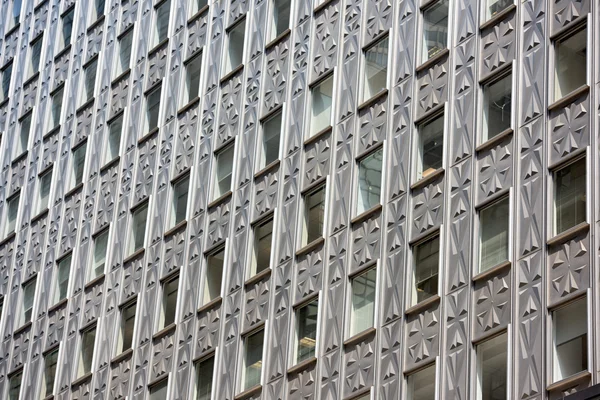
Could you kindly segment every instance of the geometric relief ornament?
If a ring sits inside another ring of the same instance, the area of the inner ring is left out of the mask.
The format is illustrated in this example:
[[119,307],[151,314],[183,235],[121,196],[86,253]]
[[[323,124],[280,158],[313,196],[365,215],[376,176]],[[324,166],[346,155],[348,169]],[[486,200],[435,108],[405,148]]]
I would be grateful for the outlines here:
[[351,270],[354,270],[359,267],[366,264],[371,261],[379,258],[381,245],[381,217],[380,212],[366,220],[359,223],[352,231],[352,261]]
[[438,303],[435,307],[418,313],[406,319],[407,321],[406,358],[404,369],[406,370],[433,359],[439,354],[439,320],[440,308]]
[[487,32],[482,34],[482,69],[479,76],[485,76],[513,60],[515,56],[515,42],[516,32],[514,27],[515,23],[515,15],[514,12],[512,18],[495,25]]
[[557,162],[561,158],[571,153],[576,150],[584,148],[588,145],[590,140],[589,133],[590,113],[588,112],[589,108],[589,95],[586,95],[560,110],[557,114],[551,115],[550,126],[550,130],[552,143],[550,164]]
[[474,300],[475,323],[473,324],[474,328],[474,337],[475,339],[492,330],[505,326],[510,323],[511,313],[511,286],[510,269],[506,269],[498,275],[480,282],[475,285]]
[[580,17],[590,12],[590,0],[553,0],[554,4],[552,8],[553,13],[552,26],[552,33],[553,33]]
[[337,54],[339,30],[340,25],[339,20],[340,13],[339,11],[340,5],[339,1],[334,1],[329,4],[315,16],[315,31],[313,67],[313,79],[319,76],[333,68],[337,62]]
[[292,376],[290,382],[288,383],[289,387],[288,392],[288,399],[294,399],[311,400],[315,398],[315,390],[316,372],[315,363],[312,366]]
[[426,70],[418,79],[418,91],[417,95],[418,101],[417,117],[420,117],[437,106],[444,103],[447,99],[448,93],[448,59],[444,58],[442,61]]
[[549,250],[548,257],[549,269],[549,304],[552,304],[564,297],[588,289],[590,282],[590,273],[589,268],[590,256],[588,251],[590,239],[589,234],[585,234]]
[[512,140],[509,139],[485,152],[479,155],[478,160],[478,172],[479,172],[477,200],[479,202],[501,190],[509,188],[512,184]]
[[374,378],[375,348],[375,334],[370,336],[351,346],[346,350],[345,357],[345,377],[344,394],[347,395],[367,387],[373,386]]
[[443,219],[443,183],[444,185],[443,174],[439,178],[422,188],[414,191],[413,196],[413,212],[412,225],[413,231],[411,237],[414,237],[432,228],[441,224]]

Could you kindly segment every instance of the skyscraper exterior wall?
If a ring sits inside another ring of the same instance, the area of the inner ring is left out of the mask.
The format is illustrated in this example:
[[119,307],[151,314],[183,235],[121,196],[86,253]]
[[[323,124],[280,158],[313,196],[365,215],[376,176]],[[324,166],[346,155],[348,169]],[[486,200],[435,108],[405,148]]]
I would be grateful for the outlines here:
[[600,303],[598,178],[599,4],[587,0],[88,0],[2,0],[0,12],[0,399],[276,399],[543,400],[599,392],[585,389],[600,382]]

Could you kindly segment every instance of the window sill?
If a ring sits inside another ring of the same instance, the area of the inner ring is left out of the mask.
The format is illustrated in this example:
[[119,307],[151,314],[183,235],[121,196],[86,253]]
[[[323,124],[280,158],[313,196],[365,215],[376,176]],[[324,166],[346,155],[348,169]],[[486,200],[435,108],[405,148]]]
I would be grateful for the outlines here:
[[29,321],[13,331],[13,337],[17,336],[23,333],[33,326],[31,321]]
[[244,282],[244,286],[247,287],[252,285],[264,279],[266,279],[270,276],[272,271],[271,268],[267,268],[262,271],[254,275],[249,278]]
[[101,167],[99,171],[100,175],[101,175],[106,172],[106,171],[119,164],[120,160],[120,156],[116,156],[111,160]]
[[265,46],[265,52],[269,51],[269,50],[285,40],[290,34],[292,29],[288,28],[287,29],[268,43]]
[[27,158],[28,152],[28,150],[26,149],[12,160],[11,162],[11,166],[13,167],[18,163],[23,160]]
[[346,347],[354,345],[359,343],[374,335],[376,331],[376,327],[371,327],[364,330],[354,335],[344,341],[343,346]]
[[256,396],[262,392],[262,384],[258,384],[242,392],[235,396],[234,395],[234,400],[241,400]]
[[359,113],[364,110],[372,106],[384,98],[386,98],[388,94],[388,89],[384,88],[377,93],[366,100],[357,107],[357,113]]
[[580,372],[558,381],[547,386],[547,391],[549,392],[561,390],[565,389],[583,381],[591,378],[591,373],[587,370],[585,370]]
[[548,111],[551,112],[564,107],[568,105],[576,100],[581,96],[588,93],[590,88],[589,85],[585,84],[569,93],[553,103],[548,106]]
[[516,9],[516,5],[513,3],[505,9],[500,12],[489,19],[480,25],[479,30],[482,31],[486,29],[495,25],[502,20],[509,14],[514,10]]
[[380,203],[376,205],[358,215],[351,220],[351,225],[355,225],[361,223],[379,213],[382,209],[382,205]]
[[501,263],[487,269],[479,273],[472,278],[473,283],[480,281],[486,280],[497,275],[506,270],[511,268],[511,261],[505,261]]
[[222,297],[220,296],[216,298],[205,304],[201,306],[197,309],[197,314],[199,314],[211,309],[215,308],[221,304],[222,302]]
[[229,191],[214,200],[207,205],[207,209],[211,209],[225,202],[231,198],[232,196],[232,192],[230,189]]
[[143,145],[143,144],[154,136],[159,132],[159,128],[157,127],[155,127],[146,134],[139,139],[138,140],[137,145],[139,146]]
[[445,48],[432,57],[427,60],[420,65],[416,67],[415,72],[416,73],[418,74],[430,68],[449,55],[449,49]]
[[304,141],[304,145],[305,147],[321,139],[328,134],[332,132],[332,128],[331,124],[320,131],[311,136]]
[[148,54],[148,58],[150,58],[154,55],[166,45],[168,44],[169,40],[169,38],[167,37],[156,45],[153,48],[149,50]]
[[42,137],[42,141],[44,141],[46,140],[54,134],[58,132],[60,130],[61,126],[61,124],[58,124],[55,126]]
[[152,336],[152,340],[153,342],[158,340],[176,331],[176,323],[174,322],[157,332]]
[[4,100],[0,101],[0,108],[2,108],[7,105],[8,105],[10,98],[10,96],[7,96]]
[[366,397],[370,399],[371,397],[369,396],[371,392],[372,386],[368,386],[361,389],[360,389],[343,398],[343,400],[360,400],[366,396]]
[[30,224],[32,225],[34,224],[46,216],[48,215],[49,209],[50,208],[46,207],[32,218],[31,217]]
[[427,175],[427,176],[420,179],[416,182],[411,185],[410,189],[413,191],[424,187],[430,184],[436,180],[438,178],[444,175],[445,171],[443,167],[442,167]]
[[75,388],[80,386],[85,383],[92,380],[92,372],[89,372],[78,378],[74,381],[71,384],[71,388]]
[[187,20],[187,24],[188,26],[193,23],[197,20],[209,9],[209,5],[207,4],[206,4],[197,12],[193,15]]
[[436,294],[433,296],[405,310],[405,314],[407,317],[416,314],[420,313],[432,307],[440,302],[440,296]]
[[42,399],[43,400],[53,400],[55,398],[53,394],[51,394],[47,396]]
[[33,82],[39,77],[40,73],[41,72],[37,71],[35,73],[24,82],[23,81],[22,87],[24,88],[31,84]]
[[254,180],[257,180],[273,171],[274,170],[280,165],[280,159],[276,159],[254,174]]
[[183,106],[177,111],[177,115],[180,116],[184,114],[196,106],[200,104],[200,97],[196,96],[195,98],[191,99],[188,103]]
[[589,223],[583,222],[553,237],[547,241],[547,246],[550,247],[561,245],[580,235],[584,234],[588,232],[590,227]]
[[507,128],[507,129],[499,133],[490,139],[476,147],[476,153],[480,153],[488,150],[495,147],[506,139],[513,136],[514,132],[512,128]]
[[54,59],[55,63],[66,54],[70,52],[72,46],[71,43],[69,43],[59,52],[54,56]]
[[179,233],[180,231],[184,231],[187,225],[187,220],[182,220],[170,229],[168,231],[164,232],[164,238],[167,238],[174,235],[175,234]]
[[93,95],[92,97],[84,102],[81,106],[77,108],[76,113],[76,115],[80,115],[84,111],[94,104],[95,98]]
[[114,88],[117,84],[123,80],[128,77],[131,72],[131,68],[127,68],[127,69],[117,76],[111,81],[111,88]]
[[105,277],[105,275],[104,273],[86,283],[84,287],[84,291],[86,291],[95,286],[100,284],[104,281]]
[[322,236],[314,240],[298,250],[297,250],[295,254],[296,258],[303,256],[313,251],[324,244],[325,240]]
[[289,368],[288,367],[287,374],[288,376],[294,374],[296,374],[305,370],[309,369],[311,366],[316,365],[317,361],[317,358],[313,356],[314,357],[312,357],[297,364]]
[[2,247],[6,244],[8,243],[15,238],[16,234],[14,230],[10,232],[9,232],[5,238],[1,241],[0,242],[0,247]]
[[124,265],[139,258],[143,257],[143,256],[145,252],[145,248],[143,247],[134,252],[123,260],[123,265]]
[[13,33],[19,30],[20,26],[20,22],[17,22],[12,28],[5,32],[4,36],[5,38],[9,36]]
[[86,31],[88,35],[96,28],[103,24],[103,23],[105,19],[105,14],[103,14],[95,20],[86,30]]
[[336,0],[325,0],[325,1],[314,8],[313,13],[315,15],[317,14],[326,8],[334,2]]
[[83,182],[81,182],[74,187],[64,194],[64,199],[66,200],[68,199],[77,193],[82,189],[84,185]]
[[243,70],[244,66],[244,64],[242,63],[240,64],[234,68],[220,79],[220,85],[222,85],[225,83],[238,73]]
[[129,348],[113,358],[110,362],[110,365],[113,366],[129,358],[133,355],[133,349]]
[[47,313],[48,315],[58,310],[63,307],[68,303],[68,299],[66,298],[65,298],[53,305],[47,309]]

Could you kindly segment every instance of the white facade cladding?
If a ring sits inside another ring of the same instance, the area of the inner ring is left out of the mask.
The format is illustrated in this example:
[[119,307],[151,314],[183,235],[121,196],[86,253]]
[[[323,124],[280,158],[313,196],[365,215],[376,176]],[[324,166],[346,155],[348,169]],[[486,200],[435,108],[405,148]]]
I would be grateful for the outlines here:
[[590,0],[80,0],[0,0],[0,399],[278,399],[537,400],[598,395],[600,363],[599,180],[599,95],[600,4]]

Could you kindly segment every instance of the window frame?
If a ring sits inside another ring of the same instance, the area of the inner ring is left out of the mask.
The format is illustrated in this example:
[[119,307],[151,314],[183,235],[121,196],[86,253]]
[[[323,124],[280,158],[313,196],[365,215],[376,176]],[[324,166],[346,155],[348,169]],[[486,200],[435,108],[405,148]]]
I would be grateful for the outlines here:
[[10,6],[10,9],[6,11],[8,11],[8,21],[6,25],[6,28],[4,32],[7,33],[11,31],[20,25],[23,13],[23,2],[25,2],[21,0],[19,4],[19,15],[16,21],[15,20],[14,12],[15,0],[13,0],[9,2]]
[[[90,6],[89,11],[89,13],[87,17],[87,26],[89,27],[93,25],[102,18],[106,16],[107,6],[106,1],[102,0],[93,0],[89,6]],[[98,1],[104,1],[103,9],[101,14],[97,14],[96,7]]]
[[[212,303],[223,297],[224,288],[226,281],[225,277],[227,272],[227,264],[229,255],[228,250],[228,241],[226,238],[224,242],[205,252],[203,261],[205,265],[204,272],[201,277],[202,286],[201,289],[202,296],[201,297],[201,308]],[[211,267],[209,264],[211,258],[220,253],[224,254],[221,268],[221,272],[219,294],[212,298],[208,297],[208,284],[209,270]]]
[[[45,47],[44,46],[44,33],[40,33],[34,38],[29,42],[28,57],[27,68],[27,72],[28,80],[36,74],[40,72],[40,64],[42,63],[44,52]],[[33,62],[33,55],[34,48],[38,43],[40,44],[39,59],[35,68]]]
[[[336,71],[336,67],[333,67],[330,71],[325,73],[309,84],[308,90],[307,103],[307,115],[305,118],[306,127],[304,135],[305,144],[315,138],[320,137],[322,133],[333,128],[335,117],[337,104],[336,91],[337,93]],[[329,124],[313,132],[313,107],[315,92],[313,92],[331,78],[332,89],[332,93],[329,120]]]
[[[88,152],[87,143],[87,139],[84,139],[72,148],[71,153],[71,175],[70,179],[71,181],[70,186],[72,189],[84,183],[86,178],[87,156],[87,150]],[[77,170],[78,166],[76,157],[83,149],[83,164],[81,182],[77,182]]]
[[[34,108],[24,114],[18,119],[19,127],[19,135],[14,137],[16,138],[13,143],[12,156],[13,161],[18,158],[24,155],[28,151],[31,140],[32,127],[34,126],[34,113],[33,115]],[[29,121],[29,126],[27,130],[27,138],[26,143],[22,144],[23,126],[23,121]]]
[[[473,266],[473,277],[476,277],[504,264],[511,261],[513,256],[513,241],[515,237],[513,233],[514,224],[513,221],[514,214],[513,195],[513,190],[512,187],[507,190],[502,191],[476,206],[475,231],[477,239],[474,244],[475,255],[473,259],[478,261]],[[508,222],[507,239],[507,259],[500,263],[490,266],[483,270],[481,269],[482,265],[482,239],[483,229],[481,221],[481,213],[497,205],[504,201],[508,201],[508,213],[507,218]]]
[[[7,237],[11,234],[16,232],[19,227],[20,208],[21,194],[21,190],[18,190],[13,194],[8,197],[5,202],[6,205],[4,213],[4,219],[3,236]],[[16,206],[17,208],[14,225],[14,228],[9,230],[9,211],[11,207],[13,201],[16,201],[17,205]]]
[[[150,198],[143,200],[130,209],[130,216],[127,248],[128,250],[127,254],[130,256],[137,252],[146,247],[146,243],[148,232],[148,221],[149,223],[148,213],[150,209]],[[135,215],[145,208],[145,222],[144,237],[142,241],[142,247],[139,248],[135,248],[135,235],[133,231],[134,227],[135,219]]]
[[[482,11],[480,19],[480,24],[483,24],[496,18],[499,18],[505,14],[510,11],[506,11],[513,8],[510,7],[515,5],[514,0],[508,0],[509,5],[505,6],[502,10],[499,11],[494,15],[489,14],[490,4],[490,0],[485,0],[485,4],[482,7]],[[498,0],[499,2],[504,0]]]
[[[243,393],[251,389],[264,383],[265,365],[266,358],[267,330],[267,325],[265,323],[247,332],[242,332],[239,346],[240,346],[238,355],[239,359],[236,382],[237,389],[236,393]],[[246,363],[248,346],[247,341],[250,337],[260,333],[262,332],[263,338],[261,353],[261,360],[262,364],[261,369],[261,373],[258,384],[246,387],[245,378],[246,380]]]
[[[351,273],[348,277],[349,299],[346,308],[347,319],[346,317],[345,336],[347,340],[357,336],[377,326],[379,321],[379,314],[380,276],[379,259],[375,263],[371,263],[365,267]],[[355,315],[353,297],[353,286],[355,279],[362,277],[375,270],[375,282],[373,308],[373,319],[368,327],[360,330],[355,330],[354,325],[354,317]]]
[[[548,79],[548,100],[549,108],[561,103],[578,90],[585,86],[589,87],[592,80],[591,76],[593,72],[590,64],[594,58],[590,56],[590,45],[593,33],[591,28],[591,16],[588,14],[587,18],[564,31],[550,36],[549,55],[549,68],[550,73]],[[566,41],[583,30],[586,32],[586,73],[585,84],[580,86],[569,93],[564,93],[559,96],[557,93],[557,69],[558,65],[557,58],[557,50],[558,44]]]
[[423,366],[405,375],[405,379],[404,380],[406,388],[405,392],[407,396],[407,399],[412,400],[413,398],[414,388],[411,384],[411,380],[418,374],[432,367],[435,375],[434,388],[434,393],[439,386],[440,380],[439,360],[436,358],[434,361]]
[[[73,264],[73,252],[69,251],[56,260],[56,266],[54,274],[53,285],[53,297],[54,299],[53,304],[57,304],[64,300],[69,298],[69,296],[71,285],[71,275]],[[68,267],[65,267],[68,269],[67,282],[67,287],[65,297],[61,297],[60,292],[60,269],[64,266],[63,262],[68,262]]]
[[[48,208],[49,201],[52,197],[52,192],[54,181],[53,176],[54,170],[54,166],[53,164],[42,171],[38,174],[37,185],[37,197],[35,206],[36,214],[37,215]],[[44,205],[43,202],[42,193],[43,183],[46,178],[50,179],[50,184],[48,190],[48,194]]]
[[[249,250],[249,258],[251,261],[245,275],[247,280],[253,278],[253,277],[263,273],[267,270],[272,270],[272,266],[274,261],[274,254],[276,254],[276,242],[273,240],[276,235],[276,219],[277,217],[275,212],[269,212],[268,214],[253,222],[252,225]],[[256,255],[257,235],[257,229],[270,223],[272,226],[271,233],[270,251],[269,262],[267,266],[257,272],[258,263]]]
[[[415,140],[413,140],[413,154],[415,154],[413,165],[413,170],[412,175],[414,184],[413,185],[425,180],[440,170],[445,170],[447,161],[447,148],[449,135],[447,134],[449,130],[449,117],[446,109],[447,107],[447,103],[445,103],[441,109],[425,115],[425,116],[415,122]],[[422,129],[426,126],[435,122],[439,118],[441,118],[443,126],[442,133],[442,166],[423,177],[423,152],[421,139]]]
[[[45,399],[49,397],[54,394],[56,390],[58,370],[61,362],[62,351],[62,347],[59,342],[58,344],[50,348],[43,352],[43,368],[41,384],[41,398]],[[55,353],[56,353],[56,369],[54,372],[53,383],[53,387],[50,393],[47,392],[47,381],[46,370],[48,366],[47,357]]]
[[[171,229],[177,226],[181,223],[187,220],[188,216],[188,212],[190,201],[190,195],[192,194],[191,185],[192,181],[191,176],[191,171],[187,170],[182,173],[173,179],[171,182],[170,201],[169,224],[170,229]],[[184,186],[185,181],[187,181],[186,188],[184,217],[179,222],[177,219],[178,210],[177,209],[177,205],[178,205],[176,196],[178,188]]]
[[[214,202],[231,193],[235,184],[236,172],[236,162],[235,162],[237,154],[237,140],[233,139],[216,148],[213,154],[213,164],[214,166],[211,181],[212,179],[212,191],[211,198]],[[230,149],[234,153],[232,154],[231,177],[231,181],[229,190],[222,192],[219,186],[219,179],[218,175],[219,171],[219,157]]]
[[[160,129],[161,123],[161,107],[163,95],[163,80],[156,84],[145,92],[144,126],[144,131],[146,135],[151,133]],[[150,118],[150,106],[149,99],[154,93],[159,92],[157,107],[157,120],[155,128],[150,126],[151,119]]]
[[[158,308],[158,317],[156,321],[156,325],[155,332],[160,332],[173,324],[177,323],[178,317],[178,313],[180,305],[179,300],[181,294],[179,288],[181,284],[181,277],[178,270],[176,272],[165,277],[160,280],[160,305]],[[175,308],[173,311],[173,322],[167,323],[166,314],[168,303],[168,296],[169,294],[166,289],[168,285],[174,283],[172,282],[177,281],[175,303]]]
[[[106,139],[104,142],[102,158],[104,166],[110,164],[120,156],[123,144],[124,138],[123,132],[125,128],[126,114],[126,110],[124,110],[119,113],[115,115],[110,119],[106,123]],[[114,157],[109,158],[110,144],[110,140],[112,132],[112,125],[118,121],[122,122],[121,123],[121,128],[119,134],[119,139],[117,153]]]
[[[390,50],[393,46],[392,43],[393,34],[392,27],[383,33],[376,36],[362,48],[361,53],[360,75],[361,79],[359,90],[360,91],[359,96],[360,101],[359,104],[364,104],[377,97],[382,93],[389,90],[391,79],[391,63]],[[388,42],[388,51],[386,63],[386,80],[384,88],[383,88],[367,97],[366,97],[366,88],[368,84],[367,71],[367,53],[385,40]]]
[[[444,241],[443,238],[444,234],[442,225],[439,229],[411,244],[410,245],[410,259],[411,267],[409,271],[408,280],[410,287],[406,292],[407,300],[407,310],[429,301],[437,296],[440,296],[443,279],[443,273],[444,269],[443,258]],[[418,302],[416,273],[417,269],[417,264],[416,253],[418,248],[428,242],[437,239],[438,239],[438,279],[437,292],[423,300],[419,301]]]
[[295,5],[293,0],[287,0],[289,4],[289,15],[287,23],[287,28],[282,31],[278,33],[275,21],[275,10],[277,0],[269,0],[268,9],[268,13],[267,32],[266,37],[268,37],[267,44],[277,39],[287,32],[287,30],[291,28],[292,21],[294,20],[294,7]]
[[[72,45],[73,33],[73,29],[76,23],[75,18],[75,5],[73,4],[63,11],[60,15],[60,31],[57,38],[58,42],[56,48],[63,50]],[[72,15],[71,29],[68,42],[66,42],[64,35],[65,19],[69,14],[73,14]]]
[[[288,360],[289,368],[291,368],[309,360],[313,357],[319,359],[321,355],[320,346],[320,334],[322,311],[321,293],[319,291],[304,298],[300,302],[293,306],[293,317],[289,319],[292,326],[292,336],[293,340],[291,340],[289,345],[290,347]],[[317,321],[315,339],[315,346],[314,355],[303,360],[298,360],[298,353],[300,340],[299,333],[299,324],[298,311],[301,309],[310,305],[315,302],[317,303],[317,315],[316,319]]]
[[446,31],[447,29],[446,45],[445,50],[449,50],[452,45],[451,38],[452,40],[453,18],[453,13],[454,9],[452,6],[453,1],[445,0],[429,0],[420,6],[419,13],[419,18],[417,34],[418,35],[417,42],[417,47],[418,51],[416,55],[417,63],[417,70],[421,69],[420,67],[428,64],[432,60],[437,59],[440,55],[446,53],[444,49],[440,49],[437,53],[424,59],[426,42],[425,41],[425,13],[429,11],[442,2],[446,2],[448,6],[447,23]]
[[[301,221],[298,225],[299,232],[297,241],[298,241],[296,249],[302,249],[306,247],[320,239],[325,237],[328,218],[328,204],[329,192],[328,177],[325,178],[316,182],[301,193],[301,206],[299,214]],[[309,215],[306,210],[307,204],[307,197],[315,194],[320,190],[324,190],[324,199],[322,229],[320,237],[309,241],[308,233],[309,225],[308,220]]]
[[[247,13],[246,13],[231,24],[225,29],[225,43],[223,47],[223,59],[220,73],[221,73],[222,80],[227,78],[234,71],[243,66],[246,59],[247,51],[248,33],[249,25],[247,19]],[[230,56],[229,49],[231,38],[230,36],[233,31],[241,25],[244,25],[243,36],[244,34],[244,40],[242,46],[241,64],[235,65],[229,65],[232,63]]]
[[[93,244],[92,249],[90,252],[91,259],[88,263],[89,267],[86,272],[85,282],[88,283],[104,275],[105,275],[110,253],[111,234],[110,223],[107,226],[99,230],[92,235],[92,240]],[[95,251],[98,239],[105,234],[107,235],[107,243],[104,258],[104,265],[102,273],[92,277],[92,274],[96,268]]]
[[194,369],[194,382],[190,399],[194,400],[198,399],[199,393],[198,394],[199,386],[199,367],[204,363],[212,359],[212,363],[213,365],[211,375],[210,373],[211,378],[210,382],[211,384],[211,388],[210,392],[209,399],[212,399],[213,392],[214,386],[213,384],[215,381],[216,352],[210,352],[210,354],[201,357],[193,361]]
[[[359,217],[381,205],[382,205],[382,200],[385,196],[384,192],[385,188],[384,185],[386,181],[386,172],[385,167],[387,159],[386,154],[386,145],[385,140],[379,144],[374,146],[366,152],[362,154],[359,154],[355,161],[356,163],[356,171],[355,184],[357,189],[353,195],[354,199],[353,198],[354,207],[353,212],[355,217]],[[381,162],[381,170],[380,193],[378,202],[365,209],[361,209],[360,205],[361,187],[360,172],[362,163],[369,158],[379,152],[381,152],[382,161]]]
[[[259,174],[276,162],[282,160],[282,142],[284,142],[285,137],[284,135],[285,131],[286,103],[284,103],[270,111],[260,119],[260,128],[258,131],[257,146],[257,150],[256,154],[258,155],[255,168],[256,174]],[[274,161],[267,162],[265,148],[265,127],[269,122],[278,117],[280,115],[281,122],[279,128],[278,139],[278,150],[277,157]]]
[[[33,321],[35,317],[35,312],[34,314],[36,303],[38,278],[37,280],[37,274],[24,281],[21,285],[21,299],[19,321],[18,326],[21,327]],[[26,315],[28,309],[25,308],[25,304],[26,288],[30,288],[30,285],[33,285],[33,295],[31,309],[31,315],[28,321]]]
[[[78,103],[80,108],[84,106],[95,99],[98,78],[99,55],[96,55],[89,60],[82,66],[81,71],[81,80],[79,98]],[[94,76],[92,92],[88,97],[86,83],[88,82],[88,78],[87,74],[92,66],[95,66],[94,71]]]
[[[478,130],[477,139],[480,146],[487,144],[502,136],[509,129],[514,132],[516,124],[516,102],[514,97],[517,92],[516,81],[514,71],[517,69],[514,67],[515,61],[513,60],[512,62],[487,76],[480,82],[479,87],[480,95],[478,101],[478,120],[479,118],[481,128]],[[497,134],[489,138],[489,131],[485,114],[486,100],[486,88],[497,83],[510,76],[511,82],[511,93],[510,116],[510,126],[505,130],[495,133]]]
[[[0,103],[4,103],[6,101],[10,98],[10,93],[11,93],[10,89],[13,78],[13,72],[14,62],[15,61],[11,60],[4,65],[0,70]],[[10,73],[10,77],[7,82],[8,86],[6,89],[4,86],[5,80],[5,74]],[[3,94],[6,90],[6,96]]]
[[[170,36],[172,14],[171,10],[172,6],[171,0],[159,0],[154,4],[153,9],[153,15],[152,20],[154,24],[154,27],[152,31],[152,46],[149,48],[153,49],[157,47],[165,41],[167,41]],[[167,29],[166,38],[160,40],[158,27],[159,27],[158,23],[159,15],[159,9],[166,5],[168,5],[167,13],[168,11]]]
[[21,394],[23,390],[24,367],[20,367],[15,371],[8,374],[7,375],[7,387],[7,400],[11,400],[10,393],[10,391],[12,387],[13,379],[19,378],[18,386],[19,390],[19,395],[18,393],[17,399],[20,400],[21,398]]
[[475,378],[472,382],[472,388],[474,395],[475,393],[476,400],[482,400],[483,395],[482,392],[482,386],[483,380],[482,376],[483,370],[483,362],[480,347],[502,336],[506,336],[506,350],[505,354],[506,358],[506,386],[507,400],[511,399],[510,392],[510,378],[512,375],[512,367],[511,363],[513,355],[511,350],[512,342],[511,338],[512,332],[510,323],[507,328],[500,331],[484,337],[476,342],[473,349],[474,355],[473,375]]
[[[202,48],[193,54],[184,61],[183,78],[181,81],[181,89],[180,87],[181,94],[179,104],[180,102],[180,109],[184,108],[191,103],[202,98],[202,88],[204,80],[204,73],[206,62],[205,55],[206,51]],[[190,96],[190,89],[188,86],[188,77],[189,73],[188,69],[195,61],[198,61],[200,65],[199,72],[198,95],[193,97]]]
[[206,4],[201,6],[197,6],[197,3],[201,0],[192,0],[190,8],[187,12],[188,20],[188,22],[194,19],[195,19],[195,17],[208,8],[210,2],[206,0],[202,0],[202,2]]
[[[114,81],[125,74],[125,73],[131,69],[131,60],[135,52],[134,53],[135,43],[134,44],[135,29],[136,27],[134,23],[133,25],[126,29],[117,36],[117,45],[118,49],[115,54],[114,67],[114,76],[112,76],[112,80]],[[123,48],[122,44],[124,39],[131,36],[131,44],[129,58],[126,67],[121,66],[121,52]]]
[[[129,299],[119,306],[119,326],[118,335],[116,343],[116,352],[115,352],[117,356],[135,348],[135,338],[136,332],[138,328],[138,294],[135,294]],[[124,329],[126,326],[124,319],[124,312],[131,307],[134,307],[133,326],[131,337],[131,343],[129,347],[125,347],[124,338]]]
[[[49,132],[54,130],[60,127],[61,123],[63,110],[65,91],[66,84],[64,83],[53,90],[50,94],[49,110],[48,121],[46,130]],[[55,102],[60,96],[60,104],[58,116],[58,120],[54,120],[54,114]]]
[[[549,166],[549,171],[548,198],[547,209],[551,211],[547,213],[548,232],[548,240],[555,238],[560,237],[565,233],[584,223],[588,225],[591,212],[591,205],[589,200],[590,196],[590,181],[588,177],[590,173],[590,158],[588,146],[583,151],[575,152],[567,156],[563,159],[553,165]],[[584,159],[585,167],[585,173],[586,177],[585,182],[586,208],[586,214],[585,221],[563,231],[558,233],[557,228],[556,187],[557,189],[556,173],[570,166]]]
[[170,383],[169,374],[168,374],[163,378],[158,380],[147,385],[148,394],[147,398],[151,400],[153,399],[152,395],[153,390],[155,390],[162,387],[162,385],[165,385],[167,399],[169,399],[169,395],[171,387],[170,388]]

